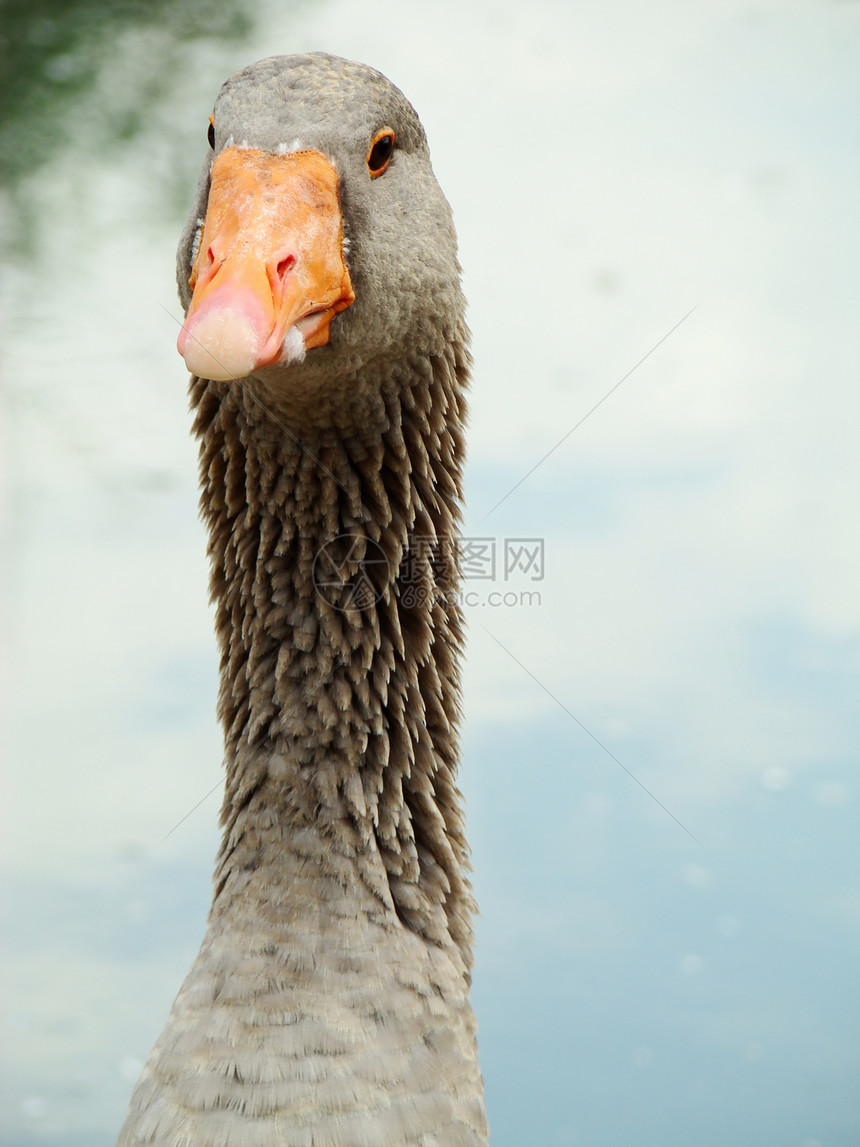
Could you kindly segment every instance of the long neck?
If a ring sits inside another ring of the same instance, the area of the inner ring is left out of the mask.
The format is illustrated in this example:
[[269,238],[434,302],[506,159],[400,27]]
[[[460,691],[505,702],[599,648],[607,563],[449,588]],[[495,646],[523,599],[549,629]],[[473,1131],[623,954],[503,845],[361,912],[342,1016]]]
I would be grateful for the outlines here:
[[472,900],[464,870],[468,865],[455,772],[458,759],[459,670],[463,620],[455,597],[459,582],[456,545],[461,490],[463,398],[469,358],[462,340],[440,356],[428,356],[408,365],[406,376],[380,403],[378,425],[359,434],[316,434],[301,441],[247,385],[191,381],[200,448],[203,515],[210,529],[211,587],[222,659],[219,712],[226,734],[227,778],[222,817],[224,835],[216,878],[216,900],[237,870],[266,866],[291,832],[312,829],[322,834],[334,865],[346,864],[405,925],[434,943],[457,945],[469,966]]

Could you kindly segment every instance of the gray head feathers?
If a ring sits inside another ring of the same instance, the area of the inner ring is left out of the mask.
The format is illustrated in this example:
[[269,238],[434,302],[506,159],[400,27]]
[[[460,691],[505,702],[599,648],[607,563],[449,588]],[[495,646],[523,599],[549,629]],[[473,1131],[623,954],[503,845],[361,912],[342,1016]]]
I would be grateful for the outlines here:
[[[284,386],[277,367],[260,372],[258,385],[267,391],[271,407],[306,427],[309,420],[320,428],[344,424],[355,409],[354,429],[363,430],[389,375],[410,349],[419,349],[426,355],[442,354],[452,341],[463,337],[464,309],[451,210],[433,174],[424,131],[411,104],[383,75],[368,67],[322,53],[266,59],[239,72],[223,85],[213,112],[215,146],[204,162],[196,199],[178,250],[177,275],[180,297],[187,308],[190,298],[191,253],[206,206],[212,162],[232,137],[245,146],[275,152],[296,142],[324,153],[337,168],[344,232],[356,301],[332,326],[331,341],[322,354],[308,356],[299,370],[290,369]],[[384,178],[368,180],[366,162],[369,140],[384,125],[394,130],[397,146]]]

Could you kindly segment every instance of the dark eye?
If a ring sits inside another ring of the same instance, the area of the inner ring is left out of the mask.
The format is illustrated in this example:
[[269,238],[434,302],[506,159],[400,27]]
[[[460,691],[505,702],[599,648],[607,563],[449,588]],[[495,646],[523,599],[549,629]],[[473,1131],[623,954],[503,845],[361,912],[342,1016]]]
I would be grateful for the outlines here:
[[386,127],[377,132],[373,138],[366,161],[372,179],[382,174],[388,166],[393,152],[395,138],[393,130]]
[[210,148],[215,149],[215,133],[213,117],[210,116],[208,130],[208,140]]

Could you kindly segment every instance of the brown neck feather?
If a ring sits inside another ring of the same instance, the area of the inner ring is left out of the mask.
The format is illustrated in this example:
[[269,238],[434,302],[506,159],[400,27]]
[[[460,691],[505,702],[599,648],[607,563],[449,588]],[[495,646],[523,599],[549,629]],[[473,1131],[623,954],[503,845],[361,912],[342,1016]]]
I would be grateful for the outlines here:
[[469,967],[472,907],[459,791],[454,783],[458,760],[459,668],[462,635],[456,538],[460,515],[465,383],[469,369],[463,336],[442,355],[421,357],[379,403],[379,423],[373,431],[316,433],[302,441],[245,385],[192,380],[191,395],[200,447],[201,507],[210,532],[211,586],[221,658],[220,714],[226,737],[227,781],[222,816],[224,835],[216,879],[216,900],[237,872],[266,864],[267,831],[283,847],[292,830],[317,828],[342,872],[344,859],[402,924],[435,943],[457,945]]

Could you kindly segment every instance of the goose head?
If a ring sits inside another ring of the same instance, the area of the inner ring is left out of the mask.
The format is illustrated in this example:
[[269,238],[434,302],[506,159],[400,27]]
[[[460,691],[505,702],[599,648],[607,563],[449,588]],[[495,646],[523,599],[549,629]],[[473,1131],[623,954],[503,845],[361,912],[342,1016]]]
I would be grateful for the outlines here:
[[265,59],[237,73],[221,87],[210,122],[209,143],[196,200],[178,250],[178,286],[186,314],[177,346],[193,376],[222,381],[250,379],[283,411],[307,410],[331,418],[397,384],[398,364],[415,355],[437,355],[464,331],[455,236],[450,209],[433,174],[424,130],[411,104],[391,82],[371,68],[322,53]]

